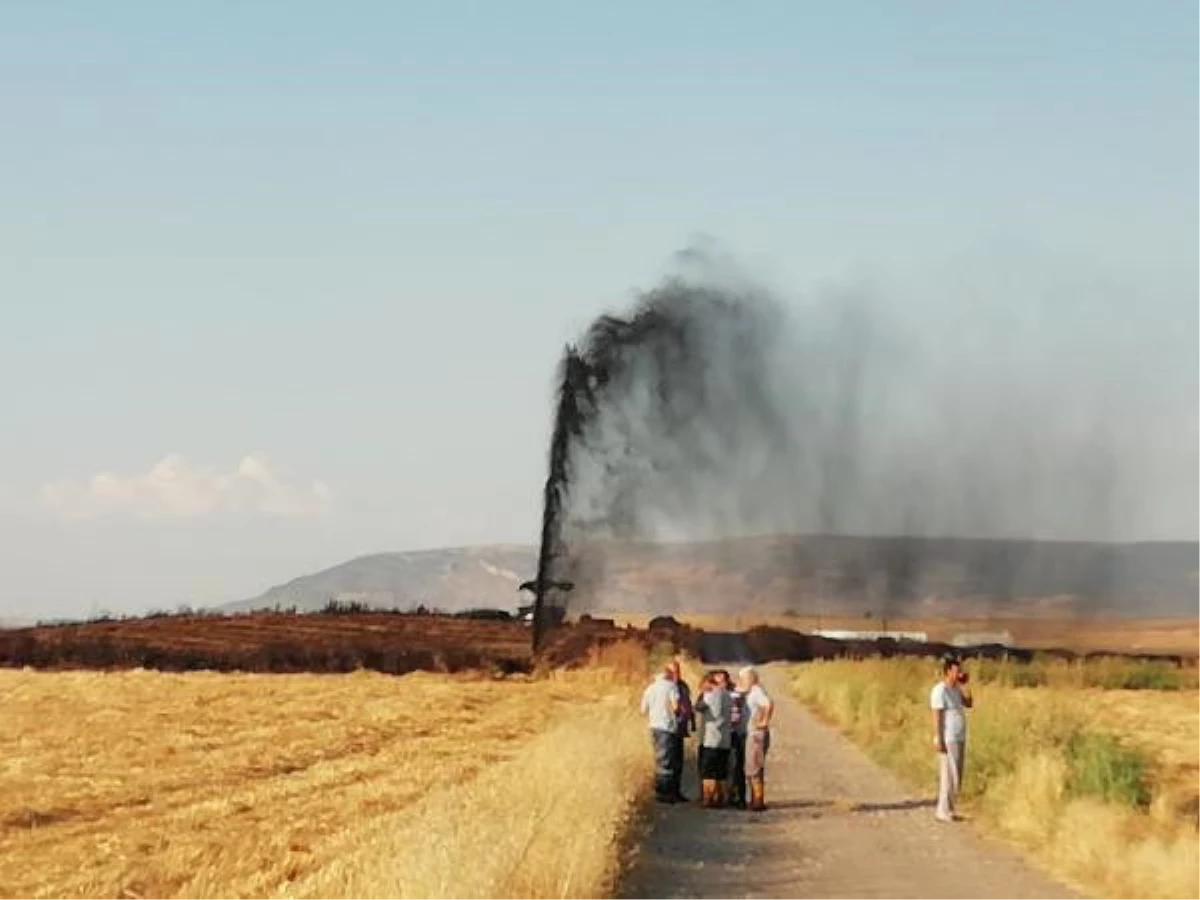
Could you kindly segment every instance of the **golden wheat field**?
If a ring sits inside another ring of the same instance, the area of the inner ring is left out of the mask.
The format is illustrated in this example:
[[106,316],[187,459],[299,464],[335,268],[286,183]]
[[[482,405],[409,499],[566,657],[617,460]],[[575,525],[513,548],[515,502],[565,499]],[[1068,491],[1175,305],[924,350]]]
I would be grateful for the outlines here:
[[6,714],[0,745],[0,895],[34,897],[411,896],[590,896],[612,889],[621,850],[618,839],[649,774],[648,746],[631,698],[645,668],[644,650],[616,646],[586,670],[501,680],[428,674],[264,675],[0,671]]
[[1096,728],[1117,735],[1144,753],[1153,762],[1155,797],[1162,809],[1159,814],[1178,813],[1196,820],[1200,806],[1200,691],[1093,690],[1077,693],[1085,714]]

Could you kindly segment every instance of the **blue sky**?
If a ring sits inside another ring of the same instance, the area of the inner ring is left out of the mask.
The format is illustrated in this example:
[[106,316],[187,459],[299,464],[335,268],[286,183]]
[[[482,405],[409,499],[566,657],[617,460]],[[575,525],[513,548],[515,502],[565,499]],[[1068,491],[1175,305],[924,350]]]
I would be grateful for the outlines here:
[[[1195,497],[1197,286],[1197,11],[1194,3],[1050,3],[515,3],[26,3],[0,9],[0,410],[0,532],[7,586],[0,616],[61,614],[232,599],[365,551],[535,538],[553,368],[562,345],[603,308],[621,305],[664,273],[672,254],[698,234],[710,235],[758,277],[788,293],[863,282],[897,305],[953,295],[967,281],[980,293],[1068,284],[1097,299],[1100,331],[1128,342],[1184,411],[1158,439],[1180,448],[1193,473],[1181,489]],[[1148,525],[1145,537],[1196,537],[1192,512]]]

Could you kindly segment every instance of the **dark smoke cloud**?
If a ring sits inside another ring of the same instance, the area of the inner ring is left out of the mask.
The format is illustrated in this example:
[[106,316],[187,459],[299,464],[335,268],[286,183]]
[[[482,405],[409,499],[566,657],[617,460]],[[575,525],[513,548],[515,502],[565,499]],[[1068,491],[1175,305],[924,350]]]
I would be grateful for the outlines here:
[[[1123,537],[1121,523],[1152,521],[1158,497],[1139,488],[1136,429],[1122,360],[1107,351],[1083,305],[1040,317],[1018,303],[990,307],[975,297],[914,310],[884,305],[869,292],[835,292],[787,303],[708,249],[681,254],[677,273],[638,298],[628,315],[602,315],[564,356],[546,489],[539,582],[574,581],[573,606],[585,609],[587,589],[603,579],[603,559],[587,549],[606,540],[696,541],[765,533],[1106,540]],[[882,568],[886,598],[910,597],[922,572],[920,541],[900,540],[882,544],[866,567]],[[1010,588],[1018,560],[973,562],[983,580],[996,589]],[[566,596],[549,591],[547,602],[563,604]]]

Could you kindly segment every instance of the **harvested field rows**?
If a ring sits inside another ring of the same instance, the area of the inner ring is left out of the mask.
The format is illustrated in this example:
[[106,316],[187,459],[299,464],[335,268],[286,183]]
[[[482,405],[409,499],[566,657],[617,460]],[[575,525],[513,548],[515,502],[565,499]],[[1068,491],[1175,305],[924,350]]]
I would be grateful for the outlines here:
[[[487,794],[472,834],[438,832],[461,827],[447,809],[459,810],[470,798],[462,794],[450,808],[428,799],[501,778],[535,749],[546,764],[538,778],[577,782],[577,759],[548,745],[570,733],[585,735],[594,753],[597,728],[607,729],[600,760],[629,783],[576,785],[576,816],[591,815],[605,835],[588,833],[569,890],[594,893],[616,865],[614,835],[644,779],[646,748],[627,676],[602,667],[535,680],[521,676],[504,680],[416,673],[398,679],[367,672],[347,675],[262,675],[0,671],[0,688],[6,699],[6,724],[0,742],[0,893],[6,896],[290,896],[307,891],[324,895],[405,896],[428,894],[446,873],[424,856],[440,843],[478,860],[484,848],[454,845],[465,840],[499,842],[515,822],[530,821],[522,804],[547,802],[529,772],[503,792]],[[564,874],[548,859],[542,866],[546,882],[514,881],[501,856],[483,889],[537,896],[560,889]],[[400,822],[409,820],[416,803],[428,819],[425,833],[407,847],[388,843]],[[638,678],[645,669],[641,649],[629,649]],[[534,848],[554,836],[526,835]]]

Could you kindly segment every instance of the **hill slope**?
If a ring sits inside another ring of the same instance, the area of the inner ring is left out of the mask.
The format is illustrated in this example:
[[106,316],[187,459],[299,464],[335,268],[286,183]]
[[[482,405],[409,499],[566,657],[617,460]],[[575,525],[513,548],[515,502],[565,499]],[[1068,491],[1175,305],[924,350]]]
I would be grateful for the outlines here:
[[[588,545],[582,555],[571,600],[574,611],[726,612],[738,609],[881,613],[887,615],[987,615],[995,613],[1159,617],[1196,616],[1198,544],[1190,542],[1128,544],[822,536],[773,536],[681,544],[610,542]],[[516,587],[535,572],[536,548],[517,544],[368,555],[270,589],[258,598],[231,604],[226,609],[321,608],[331,599],[362,602],[380,608],[425,606],[450,612],[481,607],[512,609],[526,600]]]
[[517,593],[517,586],[535,570],[536,550],[532,547],[516,545],[490,545],[485,546],[374,554],[356,558],[326,570],[297,578],[269,589],[259,597],[222,606],[230,611],[296,607],[300,612],[321,609],[332,599],[365,603],[376,608],[414,609],[420,605],[449,612],[481,607],[511,609],[524,602]]

